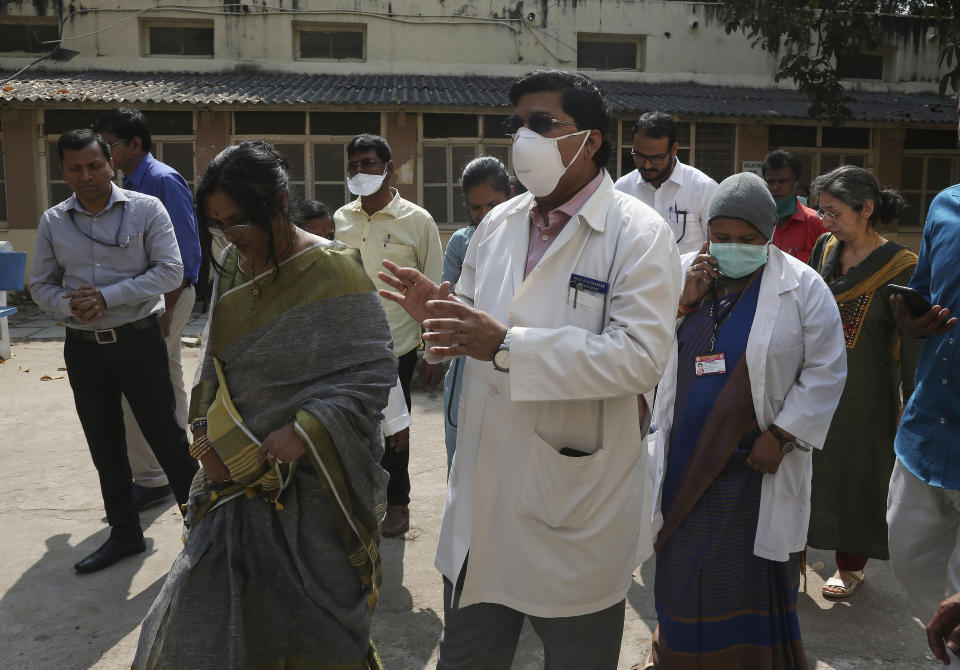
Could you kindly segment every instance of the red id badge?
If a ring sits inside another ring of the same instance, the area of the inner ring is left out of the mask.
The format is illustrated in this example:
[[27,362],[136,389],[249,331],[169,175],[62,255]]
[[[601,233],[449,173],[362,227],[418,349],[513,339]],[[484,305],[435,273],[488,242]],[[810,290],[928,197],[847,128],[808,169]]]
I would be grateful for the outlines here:
[[697,377],[701,376],[721,374],[726,374],[725,353],[717,353],[715,354],[699,355],[695,357],[695,373]]

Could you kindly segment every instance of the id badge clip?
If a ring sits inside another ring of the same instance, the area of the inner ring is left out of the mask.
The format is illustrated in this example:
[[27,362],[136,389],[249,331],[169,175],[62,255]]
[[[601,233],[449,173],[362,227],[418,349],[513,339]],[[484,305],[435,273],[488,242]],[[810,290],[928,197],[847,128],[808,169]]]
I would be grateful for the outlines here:
[[726,370],[725,353],[717,353],[715,354],[709,354],[699,355],[695,357],[695,374],[697,377],[710,375],[725,374]]

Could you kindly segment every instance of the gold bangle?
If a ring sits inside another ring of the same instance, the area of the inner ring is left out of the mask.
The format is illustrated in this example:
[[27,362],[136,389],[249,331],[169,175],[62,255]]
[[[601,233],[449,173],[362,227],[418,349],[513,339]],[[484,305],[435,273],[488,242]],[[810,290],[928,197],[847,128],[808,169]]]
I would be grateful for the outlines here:
[[198,460],[212,449],[212,445],[206,435],[204,435],[194,441],[189,447],[189,452],[192,457]]

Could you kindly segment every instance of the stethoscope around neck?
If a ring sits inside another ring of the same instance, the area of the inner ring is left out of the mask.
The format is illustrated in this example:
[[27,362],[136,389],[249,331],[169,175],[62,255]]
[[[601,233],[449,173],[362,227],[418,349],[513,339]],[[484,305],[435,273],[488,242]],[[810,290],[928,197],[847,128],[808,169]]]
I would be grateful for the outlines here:
[[116,230],[113,243],[103,241],[87,233],[79,227],[76,221],[75,212],[72,208],[67,210],[70,219],[77,231],[89,240],[97,244],[110,248],[128,248],[130,241],[130,236],[126,236],[121,242],[120,237],[120,233],[123,226],[125,215],[125,202],[120,201],[121,207],[121,214],[120,221]]

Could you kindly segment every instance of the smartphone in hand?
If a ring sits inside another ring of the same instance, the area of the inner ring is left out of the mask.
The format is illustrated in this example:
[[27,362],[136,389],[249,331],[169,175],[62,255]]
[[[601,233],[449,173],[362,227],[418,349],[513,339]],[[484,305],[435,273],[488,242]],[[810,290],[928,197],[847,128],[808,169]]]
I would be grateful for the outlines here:
[[928,300],[920,293],[912,288],[887,283],[887,287],[893,294],[902,295],[904,299],[912,317],[917,318],[927,313],[932,307]]

